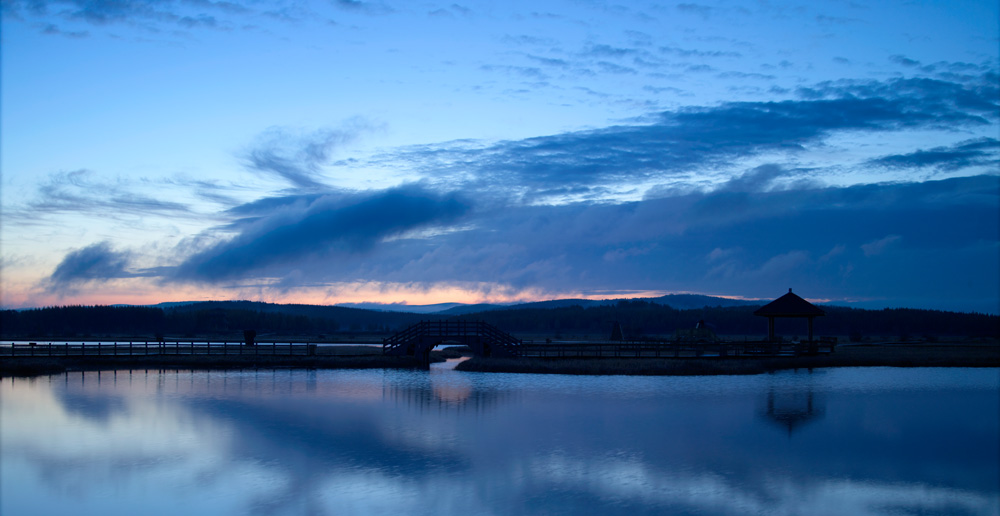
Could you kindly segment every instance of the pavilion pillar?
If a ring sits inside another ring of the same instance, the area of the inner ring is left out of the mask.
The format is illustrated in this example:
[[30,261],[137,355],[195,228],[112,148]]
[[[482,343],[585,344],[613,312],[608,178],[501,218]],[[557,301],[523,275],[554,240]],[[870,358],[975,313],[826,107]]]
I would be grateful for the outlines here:
[[808,341],[811,343],[813,340],[813,327],[814,317],[809,317],[808,320]]
[[774,317],[768,317],[768,341],[772,343],[775,339],[775,324]]

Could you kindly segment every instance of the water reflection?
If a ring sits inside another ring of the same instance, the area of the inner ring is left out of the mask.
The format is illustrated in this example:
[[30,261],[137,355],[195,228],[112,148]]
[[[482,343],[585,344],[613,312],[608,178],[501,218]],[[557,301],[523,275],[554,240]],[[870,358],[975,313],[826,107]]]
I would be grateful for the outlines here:
[[115,513],[318,514],[355,513],[395,514],[502,513],[896,514],[901,513],[998,514],[998,371],[994,370],[893,369],[837,370],[742,377],[647,378],[472,374],[436,368],[428,371],[134,371],[75,373],[37,379],[4,379],[0,387],[0,511],[4,514]]
[[806,424],[824,418],[826,404],[823,394],[816,394],[815,380],[813,370],[809,370],[805,375],[800,376],[800,381],[792,385],[769,385],[760,412],[764,420],[786,431],[789,439]]

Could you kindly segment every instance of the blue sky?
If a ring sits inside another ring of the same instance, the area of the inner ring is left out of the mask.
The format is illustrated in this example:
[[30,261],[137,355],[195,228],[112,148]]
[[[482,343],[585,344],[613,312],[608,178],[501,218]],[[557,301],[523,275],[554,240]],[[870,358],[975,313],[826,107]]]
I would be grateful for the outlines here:
[[806,298],[869,305],[1000,312],[1000,180],[997,175],[1000,140],[998,7],[996,2],[609,2],[595,1],[468,3],[334,1],[287,2],[163,1],[4,1],[2,15],[2,214],[0,238],[2,305],[11,307],[85,303],[139,303],[199,299],[252,299],[279,302],[503,302],[568,297],[617,297],[682,292],[771,299],[792,286]]

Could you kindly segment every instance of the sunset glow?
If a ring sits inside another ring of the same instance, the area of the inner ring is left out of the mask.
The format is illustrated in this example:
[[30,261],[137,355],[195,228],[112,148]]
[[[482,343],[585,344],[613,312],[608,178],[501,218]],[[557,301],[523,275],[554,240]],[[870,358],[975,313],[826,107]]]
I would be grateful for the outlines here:
[[808,299],[870,307],[900,306],[1000,313],[1000,106],[1000,12],[996,2],[759,3],[537,2],[411,4],[388,1],[222,3],[167,2],[9,2],[3,8],[0,225],[0,303],[4,307],[242,299],[282,303],[507,303],[572,297],[591,299],[694,293],[742,299],[772,299],[791,286]]

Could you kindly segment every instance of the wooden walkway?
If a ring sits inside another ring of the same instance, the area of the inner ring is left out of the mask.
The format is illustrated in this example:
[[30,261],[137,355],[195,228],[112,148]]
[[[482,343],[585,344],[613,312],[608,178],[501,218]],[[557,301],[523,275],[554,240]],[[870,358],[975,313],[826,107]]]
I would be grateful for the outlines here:
[[139,356],[216,355],[279,356],[312,356],[316,354],[316,344],[288,343],[258,343],[250,347],[243,343],[179,342],[149,342],[86,343],[44,344],[39,345],[25,344],[0,344],[0,356],[36,356],[40,357],[53,356]]

